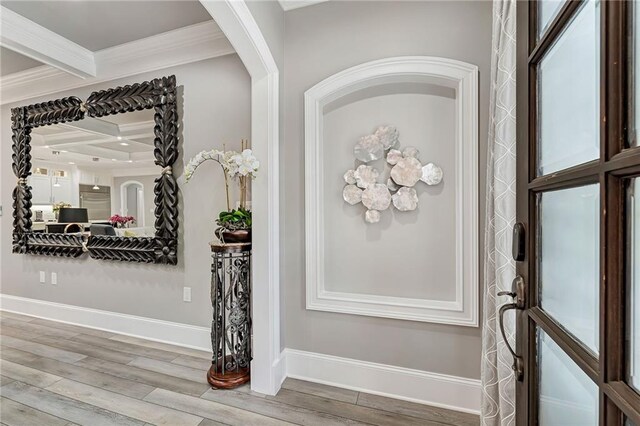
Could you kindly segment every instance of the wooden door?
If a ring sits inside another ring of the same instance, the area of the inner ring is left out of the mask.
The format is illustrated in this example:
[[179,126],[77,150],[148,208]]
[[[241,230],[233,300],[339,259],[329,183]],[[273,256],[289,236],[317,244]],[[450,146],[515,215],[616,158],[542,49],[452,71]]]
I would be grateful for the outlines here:
[[517,425],[587,426],[592,425],[640,426],[640,148],[639,144],[640,104],[640,1],[535,1],[518,3],[518,139],[517,222],[522,226],[514,245],[518,278],[514,283],[514,307],[517,312],[517,340],[514,350],[520,375],[517,385]]

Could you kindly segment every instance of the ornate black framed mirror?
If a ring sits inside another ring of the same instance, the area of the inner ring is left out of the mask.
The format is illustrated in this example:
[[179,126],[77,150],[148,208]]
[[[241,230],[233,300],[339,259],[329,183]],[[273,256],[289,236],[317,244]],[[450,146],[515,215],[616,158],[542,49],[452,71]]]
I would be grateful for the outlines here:
[[[152,263],[177,264],[178,214],[178,186],[171,170],[178,155],[178,119],[175,75],[126,86],[92,92],[85,102],[74,96],[11,109],[13,171],[18,181],[13,193],[13,252],[54,256],[77,257],[87,253],[91,258]],[[144,183],[129,179],[124,171],[136,174],[136,167],[157,175],[146,190]],[[135,222],[143,226],[127,227]],[[144,198],[149,200],[145,209]]]

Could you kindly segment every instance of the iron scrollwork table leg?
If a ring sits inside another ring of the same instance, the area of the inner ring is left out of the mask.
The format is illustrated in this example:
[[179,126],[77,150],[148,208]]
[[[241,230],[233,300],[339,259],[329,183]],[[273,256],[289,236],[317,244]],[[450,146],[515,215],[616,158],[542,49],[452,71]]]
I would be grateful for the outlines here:
[[214,387],[226,389],[236,387],[250,380],[250,363],[252,358],[251,345],[252,338],[251,315],[251,243],[216,244],[212,243],[212,259],[211,299],[213,310],[213,317],[211,331],[211,338],[213,355],[212,364],[207,375],[208,382]]

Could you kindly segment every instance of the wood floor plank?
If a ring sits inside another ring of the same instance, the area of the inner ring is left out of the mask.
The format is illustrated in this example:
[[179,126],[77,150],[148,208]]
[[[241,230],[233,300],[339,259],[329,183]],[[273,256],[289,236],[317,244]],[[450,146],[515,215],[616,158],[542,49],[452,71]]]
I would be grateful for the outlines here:
[[114,335],[111,340],[143,346],[154,349],[161,350],[203,359],[207,360],[211,360],[211,353],[208,351],[204,351],[170,344],[166,343],[153,341],[131,336],[123,335]]
[[56,348],[46,345],[16,338],[9,336],[3,336],[2,341],[3,345],[42,356],[58,360],[59,361],[72,363],[80,360],[86,357],[86,355],[84,355]]
[[145,423],[137,420],[70,398],[39,388],[34,387],[18,382],[14,382],[5,386],[0,389],[2,396],[30,407],[57,417],[59,417],[81,425],[102,426],[111,426],[115,425],[124,426],[141,426]]
[[186,355],[180,355],[175,359],[171,361],[172,363],[198,369],[202,371],[207,371],[210,367],[212,362],[210,357],[205,359],[198,357],[194,357]]
[[116,333],[81,326],[77,325],[39,318],[36,318],[31,321],[31,323],[51,327],[58,329],[76,333],[79,334],[94,335],[99,337],[108,338],[112,337],[116,335]]
[[215,421],[219,421],[234,426],[268,426],[288,424],[289,423],[240,409],[215,402],[203,399],[180,394],[163,389],[156,389],[144,398],[145,401],[149,401],[161,405],[192,413]]
[[284,404],[264,398],[252,396],[235,390],[231,391],[217,390],[211,389],[201,396],[202,398],[274,418],[296,424],[308,426],[330,426],[361,425],[365,424],[353,420],[325,413],[314,411],[304,408]]
[[33,320],[35,318],[33,317],[19,314],[3,310],[0,310],[0,318],[4,319],[7,318],[15,319],[20,320],[25,322],[29,322]]
[[2,358],[20,364],[26,365],[35,369],[49,373],[54,375],[101,388],[135,398],[141,399],[153,390],[155,387],[134,381],[125,379],[93,370],[47,358],[42,357],[17,350],[9,348],[7,351],[3,351]]
[[8,384],[13,382],[15,380],[6,376],[2,375],[0,375],[0,387]]
[[167,362],[144,357],[138,357],[128,363],[128,365],[168,375],[204,384],[207,383],[206,376],[208,368],[203,370],[200,370]]
[[233,389],[233,391],[247,394],[256,397],[262,398],[266,398],[267,395],[251,390],[251,386],[250,382],[243,385],[237,387]]
[[226,424],[225,423],[217,422],[206,418],[202,420],[202,422],[197,426],[226,426]]
[[8,361],[5,359],[0,359],[0,369],[3,375],[18,381],[34,386],[44,388],[62,379],[61,377],[19,364]]
[[73,337],[71,340],[83,343],[89,345],[93,345],[122,352],[130,353],[138,356],[142,356],[167,361],[171,361],[178,357],[179,354],[167,351],[147,347],[143,346],[115,340],[103,338],[96,336],[80,334],[80,335]]
[[11,426],[66,426],[70,423],[67,420],[48,414],[15,401],[2,397],[0,400],[0,411],[3,424]]
[[[22,338],[28,340],[32,338],[41,336],[41,334],[28,333],[21,329],[6,325],[0,325],[0,336],[8,336],[18,338]],[[24,323],[27,324],[29,323]]]
[[9,318],[9,319],[2,319],[2,327],[7,326],[27,331],[34,334],[39,335],[61,338],[66,339],[73,337],[80,333],[76,331],[70,331],[36,323],[35,320],[28,322]]
[[268,396],[267,399],[277,401],[286,404],[304,408],[314,411],[322,412],[351,419],[365,423],[381,426],[413,425],[418,426],[442,426],[442,423],[430,421],[374,409],[331,399],[314,396],[309,394],[305,394],[282,388],[276,396]]
[[65,379],[62,380],[46,388],[46,390],[89,404],[139,420],[160,426],[197,426],[204,418],[145,401],[132,398],[84,384]]
[[136,355],[130,353],[122,352],[102,347],[84,343],[71,340],[62,340],[44,336],[40,336],[33,339],[33,341],[62,349],[109,361],[126,364],[136,358]]
[[199,396],[209,389],[208,383],[199,383],[143,369],[137,367],[119,364],[90,357],[80,361],[75,364],[92,370],[106,373],[111,375],[157,387],[168,389],[189,395],[195,396]]
[[479,416],[471,414],[420,404],[364,393],[360,393],[357,404],[363,406],[396,413],[457,426],[476,426],[480,424]]
[[292,390],[298,392],[305,393],[317,396],[355,404],[358,398],[358,392],[356,391],[315,383],[289,378],[284,381],[282,388]]

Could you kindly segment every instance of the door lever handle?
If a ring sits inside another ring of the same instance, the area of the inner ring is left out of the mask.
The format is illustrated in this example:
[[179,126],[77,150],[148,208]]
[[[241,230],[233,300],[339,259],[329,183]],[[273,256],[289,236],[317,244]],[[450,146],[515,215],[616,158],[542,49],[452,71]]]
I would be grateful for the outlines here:
[[512,291],[502,291],[498,293],[498,296],[510,296],[516,300],[513,302],[502,305],[499,309],[499,328],[504,341],[507,348],[513,357],[514,361],[512,366],[517,380],[522,381],[524,374],[524,362],[522,357],[517,355],[515,351],[511,346],[507,338],[504,326],[504,313],[508,311],[508,310],[517,309],[521,310],[525,308],[525,295],[524,280],[521,276],[517,276],[512,283]]

